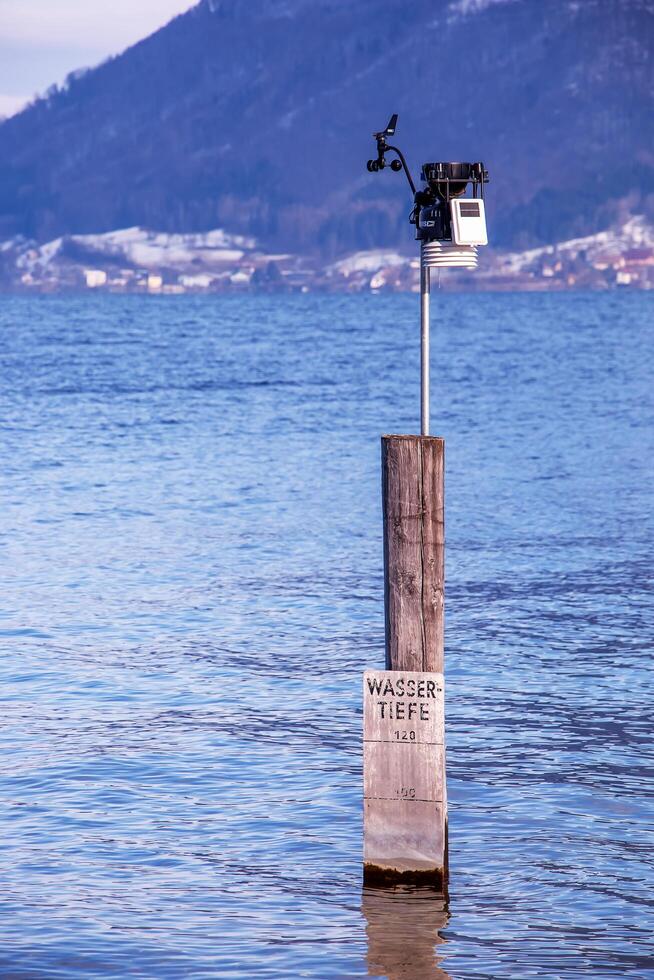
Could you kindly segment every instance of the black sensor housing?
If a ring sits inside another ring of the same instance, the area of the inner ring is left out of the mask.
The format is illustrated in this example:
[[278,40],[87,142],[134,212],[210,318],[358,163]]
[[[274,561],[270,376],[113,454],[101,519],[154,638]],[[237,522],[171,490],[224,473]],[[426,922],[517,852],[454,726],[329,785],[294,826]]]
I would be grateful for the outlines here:
[[[489,175],[482,162],[429,162],[424,164],[421,171],[421,177],[426,186],[417,190],[402,152],[395,146],[389,144],[388,138],[395,135],[398,116],[394,114],[385,130],[373,134],[377,145],[377,157],[368,161],[367,168],[369,172],[378,172],[389,166],[395,171],[404,170],[414,198],[414,206],[409,220],[416,226],[416,238],[423,241],[452,241],[452,224],[450,202],[464,194],[471,184],[472,198],[483,197],[483,185],[489,181]],[[391,151],[397,157],[388,163],[385,156]]]

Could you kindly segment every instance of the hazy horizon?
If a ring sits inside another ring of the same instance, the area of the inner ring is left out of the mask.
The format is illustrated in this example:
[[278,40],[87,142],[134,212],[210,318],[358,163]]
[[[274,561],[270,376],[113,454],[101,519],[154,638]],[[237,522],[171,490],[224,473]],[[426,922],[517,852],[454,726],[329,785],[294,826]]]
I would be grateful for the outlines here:
[[13,115],[53,84],[60,84],[70,72],[95,65],[127,48],[163,26],[174,17],[195,5],[198,0],[142,0],[136,5],[129,0],[87,0],[82,4],[75,0],[68,0],[55,6],[48,0],[0,0],[0,117]]

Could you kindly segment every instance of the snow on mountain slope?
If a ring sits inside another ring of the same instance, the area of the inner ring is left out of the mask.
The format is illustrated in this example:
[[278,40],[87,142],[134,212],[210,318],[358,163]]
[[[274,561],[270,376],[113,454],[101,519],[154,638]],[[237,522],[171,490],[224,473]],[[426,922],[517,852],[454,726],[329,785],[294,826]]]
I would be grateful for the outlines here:
[[250,237],[229,235],[223,230],[214,230],[204,233],[170,234],[133,227],[103,234],[60,237],[42,245],[27,242],[22,248],[18,242],[5,242],[0,247],[6,250],[12,247],[20,252],[15,265],[23,272],[32,273],[43,270],[55,260],[84,263],[88,265],[98,264],[103,267],[109,264],[156,270],[168,268],[183,270],[196,268],[217,269],[235,266],[249,252],[255,250],[256,242]]
[[168,233],[205,231],[217,227],[262,241],[270,248],[311,253],[329,261],[356,250],[405,248],[410,242],[408,187],[396,174],[368,175],[364,165],[373,148],[371,136],[396,110],[401,115],[397,138],[415,173],[427,159],[483,159],[491,173],[488,195],[489,225],[494,243],[519,249],[594,233],[614,224],[623,212],[654,214],[651,115],[654,79],[650,40],[654,33],[654,0],[376,0],[204,0],[163,29],[112,60],[83,75],[0,126],[0,238],[20,234],[43,241],[134,226],[158,228]]

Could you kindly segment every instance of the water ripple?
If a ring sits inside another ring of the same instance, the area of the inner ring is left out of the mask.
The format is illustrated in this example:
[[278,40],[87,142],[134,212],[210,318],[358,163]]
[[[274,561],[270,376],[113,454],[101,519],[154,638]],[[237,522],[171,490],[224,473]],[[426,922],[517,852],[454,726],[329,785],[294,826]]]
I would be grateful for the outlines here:
[[434,429],[447,437],[447,709],[451,884],[450,904],[431,894],[361,890],[361,670],[383,662],[379,435],[415,429],[419,371],[415,297],[63,298],[0,298],[3,589],[0,616],[4,822],[0,976],[10,978],[128,977],[387,977],[397,979],[654,976],[652,729],[653,325],[649,294],[437,296],[434,303]]

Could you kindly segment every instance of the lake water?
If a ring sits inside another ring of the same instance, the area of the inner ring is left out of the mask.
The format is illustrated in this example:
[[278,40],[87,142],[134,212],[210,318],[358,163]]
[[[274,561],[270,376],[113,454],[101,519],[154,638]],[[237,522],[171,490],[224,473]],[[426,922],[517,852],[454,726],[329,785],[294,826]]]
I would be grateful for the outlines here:
[[654,295],[618,292],[592,295],[435,295],[433,307],[433,432],[447,438],[447,529],[446,658],[451,880],[449,908],[431,894],[361,892],[361,672],[384,664],[379,436],[385,432],[416,432],[418,412],[418,299],[414,296],[0,298],[2,553],[2,886],[0,890],[0,976],[4,978],[130,977],[493,978],[654,977],[653,609]]

